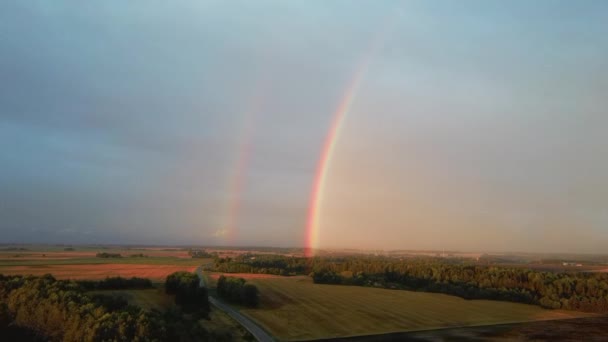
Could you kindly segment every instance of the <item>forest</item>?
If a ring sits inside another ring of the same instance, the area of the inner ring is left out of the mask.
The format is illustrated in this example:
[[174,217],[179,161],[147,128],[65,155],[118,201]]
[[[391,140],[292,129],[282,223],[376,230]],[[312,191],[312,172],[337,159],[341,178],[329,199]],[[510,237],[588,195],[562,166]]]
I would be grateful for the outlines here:
[[[208,332],[199,322],[207,317],[209,308],[205,289],[194,291],[190,281],[193,277],[183,275],[169,276],[171,282],[178,285],[169,290],[180,299],[177,306],[165,312],[149,311],[130,305],[124,300],[110,296],[87,294],[85,286],[73,281],[57,280],[49,274],[41,277],[27,276],[0,276],[0,336],[7,339],[57,341],[195,341],[216,340],[212,332]],[[181,305],[194,297],[195,301],[185,308]],[[93,288],[107,287],[108,281],[103,281],[107,285],[93,286]],[[124,283],[113,279],[111,282]],[[140,283],[136,280],[132,285]]]
[[245,255],[237,258],[216,258],[213,270],[221,272],[242,272],[287,275],[307,274],[311,276],[315,283],[379,287],[393,289],[433,292],[455,295],[467,299],[481,299],[500,300],[539,305],[546,308],[575,310],[591,312],[608,312],[608,273],[569,272],[565,273],[540,271],[517,267],[481,265],[465,259],[447,259],[424,257],[401,259],[377,256],[323,257],[307,258],[289,257],[274,255]]

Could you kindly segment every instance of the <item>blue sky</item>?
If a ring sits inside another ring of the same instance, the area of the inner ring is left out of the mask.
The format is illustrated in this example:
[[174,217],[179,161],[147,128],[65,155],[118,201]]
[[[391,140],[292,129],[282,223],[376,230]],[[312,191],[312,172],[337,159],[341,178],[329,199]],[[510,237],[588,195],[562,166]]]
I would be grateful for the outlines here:
[[[346,121],[332,161],[321,216],[320,247],[404,248],[600,252],[608,241],[608,134],[608,100],[608,4],[604,1],[371,1],[354,3],[350,1],[212,1],[146,2],[2,1],[0,11],[0,242],[133,243],[182,243],[301,246],[316,163],[331,117],[364,57],[371,61]],[[370,47],[381,34],[382,45],[370,52]],[[243,160],[244,146],[249,146],[249,156]],[[235,178],[243,185],[235,192]]]

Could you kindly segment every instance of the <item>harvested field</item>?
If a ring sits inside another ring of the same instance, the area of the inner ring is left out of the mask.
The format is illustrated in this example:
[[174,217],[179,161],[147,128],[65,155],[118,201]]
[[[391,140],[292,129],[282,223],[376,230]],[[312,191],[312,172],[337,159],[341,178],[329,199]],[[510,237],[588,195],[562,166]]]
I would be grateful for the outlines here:
[[0,259],[0,270],[2,267],[15,266],[34,266],[57,265],[75,265],[120,264],[155,265],[195,266],[197,266],[209,262],[210,259],[180,258],[176,257],[135,257],[107,258],[89,257],[87,258],[36,258],[30,259],[26,258]]
[[164,281],[167,275],[179,271],[187,271],[192,272],[197,267],[193,266],[159,265],[125,264],[76,264],[72,265],[40,265],[18,266],[0,266],[0,274],[13,275],[19,274],[24,275],[34,275],[39,276],[49,273],[58,279],[72,279],[79,280],[90,279],[92,280],[118,276],[125,277],[137,277],[148,278],[154,281]]
[[3,259],[11,260],[15,259],[24,260],[56,259],[86,258],[87,257],[95,257],[96,252],[26,252],[14,253],[0,252],[0,260],[5,260]]
[[311,280],[305,277],[289,278],[275,278],[253,278],[248,280],[259,288],[261,296],[261,304],[259,309],[242,309],[241,312],[251,317],[280,340],[298,340],[352,336],[453,327],[487,325],[531,321],[560,319],[591,316],[583,313],[557,310],[551,311],[535,306],[522,304],[483,300],[465,300],[457,297],[440,294],[348,286],[313,284]]
[[135,254],[142,254],[148,257],[167,257],[191,259],[191,256],[185,251],[170,251],[146,250],[140,249],[142,250],[99,250],[77,251],[43,252],[0,252],[0,259],[4,259],[11,260],[15,259],[32,260],[62,259],[83,258],[92,258],[96,257],[96,254],[104,252],[120,254],[124,257],[127,258]]

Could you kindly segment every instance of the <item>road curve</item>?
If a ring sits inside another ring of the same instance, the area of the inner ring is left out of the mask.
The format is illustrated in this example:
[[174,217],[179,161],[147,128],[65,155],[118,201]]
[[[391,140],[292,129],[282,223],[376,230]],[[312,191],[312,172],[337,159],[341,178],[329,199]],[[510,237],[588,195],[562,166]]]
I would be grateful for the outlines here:
[[[228,305],[213,296],[209,296],[209,301],[212,305],[225,312],[240,324],[255,337],[257,341],[264,342],[274,342],[274,340],[271,335],[270,335],[250,319]],[[205,287],[205,284],[203,274],[203,266],[199,266],[196,270],[196,273],[200,280],[199,286]]]

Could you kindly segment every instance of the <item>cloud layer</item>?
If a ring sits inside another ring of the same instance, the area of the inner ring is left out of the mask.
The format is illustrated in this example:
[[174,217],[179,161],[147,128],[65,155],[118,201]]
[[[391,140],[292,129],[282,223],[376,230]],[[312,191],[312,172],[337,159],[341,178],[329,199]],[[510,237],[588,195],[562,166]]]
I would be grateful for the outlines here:
[[604,2],[467,2],[449,5],[441,2],[371,2],[357,7],[348,2],[246,2],[186,1],[178,3],[105,1],[97,3],[4,1],[0,7],[0,230],[3,242],[181,243],[302,246],[314,171],[330,120],[349,83],[379,32],[389,26],[382,48],[375,51],[336,148],[322,202],[320,247],[423,248],[599,252],[608,241],[608,138],[605,94],[608,90],[608,9]]

